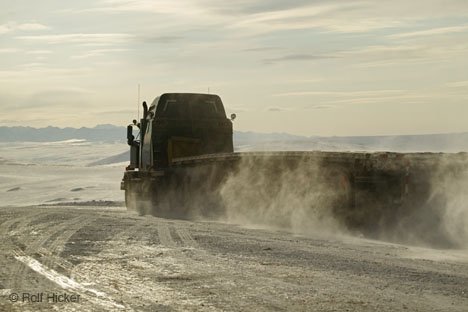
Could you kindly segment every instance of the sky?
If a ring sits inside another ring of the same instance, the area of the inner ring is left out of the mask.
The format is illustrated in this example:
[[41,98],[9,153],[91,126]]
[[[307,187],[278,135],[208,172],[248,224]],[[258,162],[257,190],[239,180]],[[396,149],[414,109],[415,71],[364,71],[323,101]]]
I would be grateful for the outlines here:
[[12,1],[0,0],[0,126],[63,127],[78,127],[105,124],[125,125],[137,117],[138,89],[140,84],[140,100],[151,102],[157,95],[167,92],[215,93],[221,96],[229,114],[236,113],[235,131],[282,132],[311,136],[328,136],[444,133],[468,131],[468,0],[395,0],[391,1],[343,0],[238,0],[226,1],[204,0],[89,0],[73,1],[53,0],[31,1],[20,0]]

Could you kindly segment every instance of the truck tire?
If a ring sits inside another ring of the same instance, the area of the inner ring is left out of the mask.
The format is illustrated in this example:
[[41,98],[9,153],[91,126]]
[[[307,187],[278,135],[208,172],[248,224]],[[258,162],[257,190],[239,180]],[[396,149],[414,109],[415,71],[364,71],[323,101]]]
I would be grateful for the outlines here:
[[136,202],[135,195],[131,190],[127,189],[125,191],[125,202],[127,210],[128,211],[135,211],[136,209]]
[[144,194],[142,194],[141,189],[138,184],[132,183],[133,184],[129,184],[125,190],[125,200],[127,211],[137,212],[139,216],[140,215],[144,215],[145,213],[145,208],[147,204],[145,202]]
[[148,180],[144,180],[138,188],[138,192],[135,192],[135,209],[139,216],[147,215],[151,215],[154,207],[153,181]]

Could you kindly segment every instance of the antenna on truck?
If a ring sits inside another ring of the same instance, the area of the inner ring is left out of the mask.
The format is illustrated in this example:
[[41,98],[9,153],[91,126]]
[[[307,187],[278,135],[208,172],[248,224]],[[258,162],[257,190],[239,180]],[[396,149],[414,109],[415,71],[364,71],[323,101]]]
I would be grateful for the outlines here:
[[138,118],[137,120],[141,119],[140,118],[140,84],[138,84],[138,95],[137,104]]

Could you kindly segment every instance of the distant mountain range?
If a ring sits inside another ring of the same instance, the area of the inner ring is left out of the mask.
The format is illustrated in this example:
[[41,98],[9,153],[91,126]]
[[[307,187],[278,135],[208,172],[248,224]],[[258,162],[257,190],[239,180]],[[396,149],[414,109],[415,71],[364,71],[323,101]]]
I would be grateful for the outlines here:
[[[452,152],[468,151],[468,132],[447,134],[407,135],[385,136],[360,136],[338,137],[310,137],[294,135],[283,133],[262,133],[234,131],[234,142],[237,150],[247,151],[252,150],[344,150],[363,151],[374,150],[407,151]],[[125,127],[110,125],[99,125],[93,128],[64,128],[50,127],[42,128],[20,127],[0,127],[0,142],[42,142],[61,141],[73,139],[80,139],[95,142],[120,142],[125,144],[126,138],[126,131]]]
[[73,139],[82,139],[90,141],[103,141],[107,142],[120,141],[124,142],[126,139],[126,131],[125,127],[120,127],[112,125],[98,125],[93,128],[88,128],[84,127],[80,128],[70,128],[72,127],[62,128],[54,127],[50,126],[45,128],[19,127],[0,127],[0,142],[44,142],[61,141]]

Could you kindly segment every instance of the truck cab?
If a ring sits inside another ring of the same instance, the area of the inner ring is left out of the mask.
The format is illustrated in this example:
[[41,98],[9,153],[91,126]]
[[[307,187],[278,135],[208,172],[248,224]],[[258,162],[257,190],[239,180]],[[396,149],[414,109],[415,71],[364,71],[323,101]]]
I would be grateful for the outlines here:
[[141,138],[139,147],[141,158],[139,164],[140,170],[146,171],[170,167],[172,159],[176,158],[196,156],[207,154],[228,153],[233,152],[232,127],[232,121],[227,118],[223,104],[219,96],[212,94],[178,93],[164,93],[156,98],[145,112],[140,124]]

